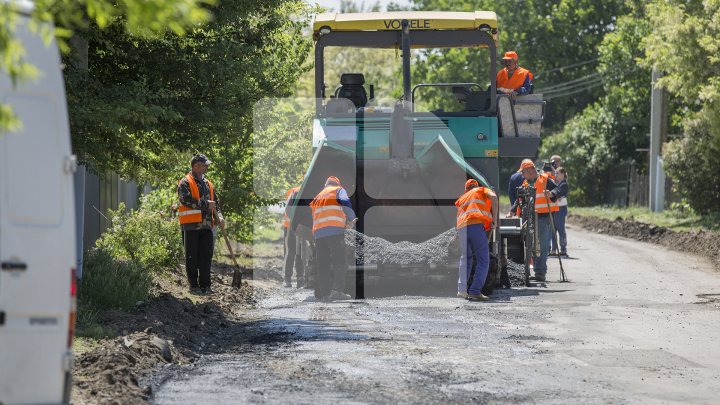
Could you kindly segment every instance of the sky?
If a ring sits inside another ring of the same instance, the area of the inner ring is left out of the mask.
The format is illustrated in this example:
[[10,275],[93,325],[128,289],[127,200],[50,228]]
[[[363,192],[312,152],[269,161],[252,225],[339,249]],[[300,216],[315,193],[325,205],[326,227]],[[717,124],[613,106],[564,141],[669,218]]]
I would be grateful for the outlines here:
[[[384,10],[388,3],[393,2],[400,5],[409,5],[411,0],[355,0],[355,4],[362,5],[363,2],[365,8],[369,8],[377,2],[381,3],[380,4],[382,9]],[[316,3],[325,8],[332,9],[332,11],[339,11],[340,0],[306,0],[306,2],[311,3]]]

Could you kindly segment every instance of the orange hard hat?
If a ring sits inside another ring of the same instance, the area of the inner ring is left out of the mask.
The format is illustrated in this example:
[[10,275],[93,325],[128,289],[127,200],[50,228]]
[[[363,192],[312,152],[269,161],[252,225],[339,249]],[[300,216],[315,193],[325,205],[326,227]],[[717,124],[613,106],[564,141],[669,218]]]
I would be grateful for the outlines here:
[[530,159],[524,159],[521,163],[520,167],[519,172],[527,168],[533,167],[534,168],[535,166],[532,160]]
[[504,53],[504,55],[502,59],[510,59],[517,60],[519,59],[518,54],[514,51],[508,51]]
[[326,184],[333,183],[339,186],[341,185],[339,178],[335,176],[331,176],[326,180]]
[[479,187],[478,181],[474,179],[470,179],[466,181],[465,185],[465,189],[466,191],[476,187]]

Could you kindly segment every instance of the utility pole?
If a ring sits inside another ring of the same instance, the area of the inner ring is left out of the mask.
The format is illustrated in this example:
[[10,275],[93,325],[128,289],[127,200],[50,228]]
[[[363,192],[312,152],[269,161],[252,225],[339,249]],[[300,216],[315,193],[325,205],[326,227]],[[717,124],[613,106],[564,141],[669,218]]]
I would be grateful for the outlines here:
[[667,120],[665,96],[664,90],[656,87],[656,83],[661,76],[658,71],[652,70],[651,108],[649,167],[649,209],[654,212],[659,212],[664,209],[665,197],[665,174],[662,167],[661,150],[667,128]]

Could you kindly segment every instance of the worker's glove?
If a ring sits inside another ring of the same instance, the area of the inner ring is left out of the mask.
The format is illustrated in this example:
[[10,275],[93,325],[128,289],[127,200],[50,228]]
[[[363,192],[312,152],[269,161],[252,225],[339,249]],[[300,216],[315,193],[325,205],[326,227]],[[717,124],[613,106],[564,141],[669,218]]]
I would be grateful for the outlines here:
[[356,218],[351,221],[347,222],[346,227],[347,229],[351,229],[355,227],[355,225],[358,220],[358,218]]

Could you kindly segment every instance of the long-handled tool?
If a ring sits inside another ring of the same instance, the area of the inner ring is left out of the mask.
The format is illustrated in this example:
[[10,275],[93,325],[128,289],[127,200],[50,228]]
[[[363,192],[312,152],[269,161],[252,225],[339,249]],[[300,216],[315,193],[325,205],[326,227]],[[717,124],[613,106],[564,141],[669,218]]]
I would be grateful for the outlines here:
[[[548,200],[550,210],[549,215],[551,223],[552,231],[552,237],[554,241],[556,246],[560,246],[557,239],[557,234],[552,210],[553,204],[549,197],[550,196],[546,196],[547,202]],[[561,282],[567,282],[569,281],[566,277],[563,266],[561,257],[558,253],[558,258],[560,267],[561,275]]]
[[[236,268],[234,269],[232,283],[231,281],[231,286],[238,289],[242,287],[242,276],[241,269],[237,261],[225,228],[221,226],[221,232],[231,256],[233,262]],[[217,218],[214,209],[212,212],[213,217]]]

